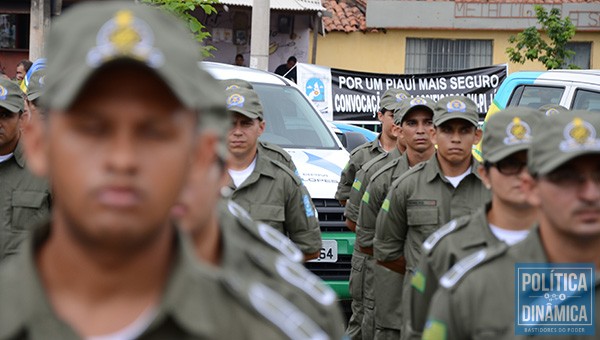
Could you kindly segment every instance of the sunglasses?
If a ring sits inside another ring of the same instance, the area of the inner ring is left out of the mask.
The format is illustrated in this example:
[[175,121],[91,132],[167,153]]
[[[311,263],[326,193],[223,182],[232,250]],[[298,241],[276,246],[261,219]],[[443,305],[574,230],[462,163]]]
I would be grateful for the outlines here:
[[486,161],[484,165],[487,168],[494,167],[502,174],[506,176],[516,175],[520,173],[528,164],[524,161],[519,160],[512,158],[507,158],[494,163],[488,162]]
[[569,169],[558,169],[546,175],[542,176],[542,178],[558,186],[565,187],[571,187],[573,188],[580,187],[586,183],[588,179],[592,181],[595,185],[600,186],[600,171],[595,171],[588,173],[582,173]]

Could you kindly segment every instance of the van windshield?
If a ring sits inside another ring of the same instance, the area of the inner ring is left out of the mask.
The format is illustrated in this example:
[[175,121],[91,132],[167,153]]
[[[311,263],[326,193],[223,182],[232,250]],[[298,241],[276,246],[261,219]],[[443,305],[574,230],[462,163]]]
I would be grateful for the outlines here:
[[265,84],[253,83],[254,89],[258,94],[263,106],[266,125],[265,132],[261,135],[260,140],[276,144],[285,148],[339,149],[333,135],[323,122],[317,115],[319,114],[296,88],[288,86],[280,86]]

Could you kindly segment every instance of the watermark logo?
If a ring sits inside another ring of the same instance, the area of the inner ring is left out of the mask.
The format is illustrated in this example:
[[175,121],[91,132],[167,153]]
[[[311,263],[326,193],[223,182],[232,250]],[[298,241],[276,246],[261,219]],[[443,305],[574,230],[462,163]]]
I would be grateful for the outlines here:
[[540,263],[516,263],[515,268],[515,335],[595,335],[594,315],[595,277],[595,266],[589,263],[554,264]]

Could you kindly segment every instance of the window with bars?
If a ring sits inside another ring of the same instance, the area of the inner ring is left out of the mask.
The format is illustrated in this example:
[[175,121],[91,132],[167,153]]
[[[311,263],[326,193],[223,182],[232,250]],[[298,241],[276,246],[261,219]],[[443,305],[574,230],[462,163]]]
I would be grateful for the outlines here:
[[428,73],[452,71],[483,66],[487,66],[492,64],[492,40],[471,40],[429,39],[407,38],[406,49],[406,58],[405,73]]
[[575,55],[567,59],[563,65],[563,68],[565,68],[570,64],[575,65],[582,69],[589,69],[591,62],[591,42],[570,42],[566,44],[566,48],[575,52]]

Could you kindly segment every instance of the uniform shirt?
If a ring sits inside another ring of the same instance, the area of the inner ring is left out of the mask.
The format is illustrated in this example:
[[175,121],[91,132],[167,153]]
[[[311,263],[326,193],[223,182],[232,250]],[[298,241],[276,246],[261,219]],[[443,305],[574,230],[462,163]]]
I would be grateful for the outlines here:
[[259,141],[257,145],[258,146],[258,150],[270,158],[279,162],[287,166],[292,171],[297,174],[297,169],[292,159],[291,155],[282,148],[275,144],[262,141]]
[[[426,327],[423,334],[423,339],[499,339],[528,339],[532,337],[515,335],[515,300],[514,283],[515,263],[549,263],[540,239],[539,230],[536,226],[523,241],[509,248],[505,243],[476,252],[478,260],[473,262],[469,257],[460,262],[449,272],[443,276],[443,278],[452,272],[452,280],[445,281],[434,295]],[[595,336],[560,335],[548,336],[536,336],[532,339],[550,339],[554,340],[588,338],[597,339],[598,329]],[[595,307],[600,306],[600,279],[597,271],[595,286],[589,288],[595,289]],[[594,310],[593,321],[595,325],[600,325],[600,315]],[[468,262],[472,262],[459,271],[453,271],[457,266]],[[592,316],[588,311],[588,318]]]
[[361,145],[356,148],[351,152],[349,160],[345,167],[342,171],[335,196],[335,199],[340,200],[348,200],[350,195],[350,191],[356,175],[356,173],[362,165],[379,155],[386,152],[380,145],[379,141],[380,135],[374,141],[368,142]]
[[420,339],[425,323],[429,306],[433,295],[439,287],[439,279],[457,262],[478,250],[496,245],[501,242],[491,231],[487,219],[487,212],[491,207],[491,203],[473,213],[474,214],[461,217],[450,222],[431,235],[423,244],[423,253],[414,274],[411,278],[411,284],[408,302],[410,313],[406,320],[409,324],[407,331],[411,338]]
[[441,171],[436,155],[426,162],[420,163],[409,171],[392,187],[383,203],[376,222],[376,233],[374,241],[374,254],[377,260],[384,262],[396,260],[404,255],[406,259],[407,270],[411,270],[416,265],[421,253],[421,246],[427,237],[451,219],[470,214],[480,207],[490,199],[490,194],[481,181],[477,172],[478,163],[472,159],[471,173],[464,178],[456,188],[451,185]]
[[[278,293],[299,310],[298,317],[297,323],[306,328],[312,328],[314,334],[310,336],[304,334],[302,338],[316,338],[320,335],[326,334],[330,339],[341,339],[344,334],[342,314],[337,301],[335,292],[298,262],[303,260],[303,256],[299,249],[294,246],[290,240],[269,226],[252,221],[245,211],[234,202],[230,201],[219,206],[219,220],[222,239],[222,256],[220,266],[221,270],[230,271],[248,279],[261,282]],[[307,329],[304,333],[310,333]]]
[[379,170],[372,175],[369,183],[361,199],[356,231],[356,242],[360,247],[367,248],[373,247],[373,239],[375,235],[375,228],[378,213],[392,183],[410,169],[406,152],[400,157],[386,164]]
[[0,163],[0,261],[6,257],[15,254],[19,245],[27,236],[31,230],[32,226],[37,225],[48,217],[51,198],[47,182],[31,173],[27,168],[21,142],[19,141],[12,158]]
[[[174,237],[174,261],[161,299],[156,307],[156,315],[150,324],[137,339],[285,339],[285,333],[264,316],[266,310],[275,308],[269,300],[269,294],[255,294],[272,291],[260,283],[237,275],[218,275],[216,271],[200,265],[194,259],[189,241],[180,235]],[[22,244],[19,254],[5,261],[0,268],[0,294],[2,301],[0,308],[0,339],[60,339],[65,340],[80,339],[79,335],[55,313],[46,294],[35,263],[35,253],[47,239],[50,232],[50,224],[35,229],[32,237]]]
[[232,191],[230,198],[235,202],[248,211],[253,220],[266,223],[286,235],[306,254],[317,252],[321,247],[321,235],[315,210],[310,197],[299,178],[289,169],[284,165],[269,158],[258,151],[256,161],[256,167],[250,176],[237,188],[231,182],[230,187]]
[[360,203],[363,195],[370,181],[372,175],[382,167],[388,163],[401,156],[400,151],[396,148],[388,153],[384,153],[379,155],[362,165],[357,173],[350,192],[349,198],[346,203],[345,210],[345,214],[346,218],[354,222],[358,221],[358,217],[360,208]]

